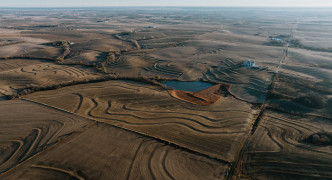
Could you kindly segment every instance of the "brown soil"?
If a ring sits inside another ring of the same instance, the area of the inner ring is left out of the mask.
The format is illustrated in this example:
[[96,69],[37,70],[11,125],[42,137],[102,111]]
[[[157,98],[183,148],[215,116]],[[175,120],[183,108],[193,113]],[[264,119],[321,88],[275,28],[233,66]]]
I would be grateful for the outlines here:
[[[97,121],[106,123],[133,131],[190,149],[203,154],[230,162],[234,160],[233,152],[237,151],[241,141],[246,137],[246,132],[250,130],[251,120],[255,112],[248,103],[239,101],[232,97],[226,97],[210,106],[201,106],[186,102],[173,98],[163,88],[141,83],[127,82],[114,80],[112,81],[84,84],[66,87],[55,90],[38,92],[23,96],[22,98],[27,99],[74,113]],[[201,92],[203,95],[207,90]]]
[[229,90],[229,88],[230,86],[226,84],[218,84],[197,92],[192,92],[177,90],[168,90],[170,94],[171,95],[176,98],[187,102],[199,105],[210,105],[216,102],[228,92],[225,90]]

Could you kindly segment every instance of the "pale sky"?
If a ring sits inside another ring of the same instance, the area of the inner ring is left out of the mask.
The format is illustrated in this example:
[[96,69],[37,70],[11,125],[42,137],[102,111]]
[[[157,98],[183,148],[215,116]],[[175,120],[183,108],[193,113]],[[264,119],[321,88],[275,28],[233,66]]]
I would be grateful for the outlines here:
[[332,7],[332,0],[0,0],[0,7],[88,7],[111,6],[214,6],[246,6],[261,7],[259,6],[268,7]]

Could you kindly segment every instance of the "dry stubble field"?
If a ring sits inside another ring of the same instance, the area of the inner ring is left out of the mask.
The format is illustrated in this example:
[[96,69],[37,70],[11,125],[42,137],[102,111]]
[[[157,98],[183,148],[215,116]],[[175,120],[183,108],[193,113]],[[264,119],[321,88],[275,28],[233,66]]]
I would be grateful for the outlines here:
[[[99,8],[91,9],[2,9],[0,15],[0,179],[297,179],[331,179],[332,111],[332,52],[330,43],[332,26],[330,10],[307,9],[300,12],[295,9],[286,9],[182,8]],[[161,80],[202,81],[219,84],[210,90],[194,93],[179,91],[167,91],[167,87],[160,84]],[[246,58],[253,60],[264,70],[244,68],[242,64]],[[280,38],[282,42],[277,42],[270,38]]]

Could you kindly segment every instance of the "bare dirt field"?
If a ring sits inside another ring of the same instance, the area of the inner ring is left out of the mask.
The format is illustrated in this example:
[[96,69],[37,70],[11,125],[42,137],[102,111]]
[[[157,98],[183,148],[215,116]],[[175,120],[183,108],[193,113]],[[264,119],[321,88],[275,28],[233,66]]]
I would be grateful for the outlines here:
[[204,157],[195,155],[185,152],[151,139],[106,125],[101,124],[97,124],[85,131],[76,135],[69,140],[65,140],[60,144],[12,171],[4,175],[4,178],[17,179],[47,179],[51,178],[62,179],[181,179],[185,177],[189,179],[221,179],[226,170],[228,165],[218,161]]
[[258,127],[255,135],[250,138],[249,144],[244,156],[242,172],[243,176],[258,179],[313,179],[317,178],[324,179],[328,179],[332,176],[331,172],[331,161],[332,157],[331,146],[332,140],[330,135],[331,133],[331,120],[322,118],[312,117],[298,117],[271,111],[267,111],[262,118],[260,127]]
[[[331,41],[332,23],[331,9],[231,8],[97,8],[1,9],[0,14],[0,179],[302,179],[331,179],[332,115],[332,45]],[[164,83],[171,80],[179,82],[194,81],[212,84],[204,90],[190,91],[167,87]]]
[[36,104],[20,100],[11,101],[1,101],[0,112],[0,129],[1,133],[0,140],[1,153],[0,162],[0,172],[3,173],[7,171],[21,163],[55,143],[56,143],[61,139],[77,131],[91,123],[92,121],[59,111],[50,109]]
[[46,91],[34,93],[23,97],[26,99],[45,104],[103,122],[135,131],[149,136],[158,138],[210,156],[230,161],[234,160],[234,156],[233,152],[237,150],[250,128],[252,116],[255,112],[248,103],[238,101],[231,97],[226,97],[209,106],[202,106],[189,103],[173,98],[164,89],[145,84],[137,84],[133,82],[111,81],[88,84],[68,87],[52,91]]

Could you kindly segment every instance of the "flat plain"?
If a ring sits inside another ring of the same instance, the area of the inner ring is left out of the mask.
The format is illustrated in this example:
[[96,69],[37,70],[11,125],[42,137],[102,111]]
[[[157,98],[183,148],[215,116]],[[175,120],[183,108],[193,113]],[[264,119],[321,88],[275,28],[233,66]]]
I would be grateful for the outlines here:
[[[0,14],[0,179],[332,179],[332,133],[331,129],[332,115],[332,9],[324,9],[238,8],[145,8],[95,8],[1,9]],[[165,86],[165,82],[170,80],[181,82],[193,81],[212,84],[209,88],[196,92],[183,91]],[[247,59],[256,64],[248,68],[243,64]]]

